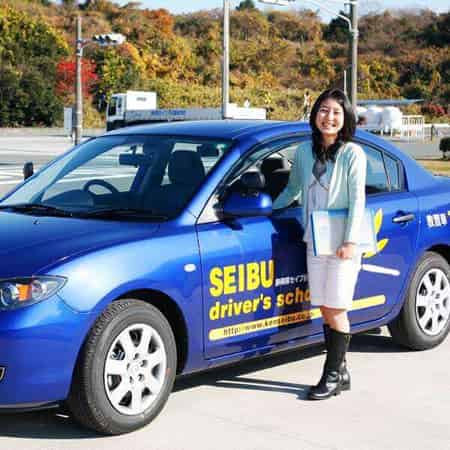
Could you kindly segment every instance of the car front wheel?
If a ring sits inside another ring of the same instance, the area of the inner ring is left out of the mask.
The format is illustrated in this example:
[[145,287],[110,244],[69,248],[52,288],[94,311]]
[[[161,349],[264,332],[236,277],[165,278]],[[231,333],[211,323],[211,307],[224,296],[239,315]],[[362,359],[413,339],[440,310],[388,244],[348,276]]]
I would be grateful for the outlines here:
[[176,344],[170,325],[160,311],[153,306],[139,300],[124,299],[111,303],[96,322],[85,343],[76,368],[68,402],[69,408],[75,419],[83,425],[101,433],[113,435],[129,432],[139,428],[150,422],[162,409],[172,389],[176,372]]
[[389,329],[394,341],[402,345],[415,350],[422,350],[431,348],[441,343],[450,331],[450,267],[446,260],[438,254],[431,252],[426,252],[418,262],[410,282],[403,307],[398,317],[389,324]]

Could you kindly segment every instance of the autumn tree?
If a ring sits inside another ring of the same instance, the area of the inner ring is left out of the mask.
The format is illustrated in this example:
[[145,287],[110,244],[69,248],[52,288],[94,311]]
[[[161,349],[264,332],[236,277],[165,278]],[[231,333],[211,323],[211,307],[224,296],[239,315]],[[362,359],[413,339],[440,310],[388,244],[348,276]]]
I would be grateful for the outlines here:
[[301,43],[307,41],[313,41],[321,38],[322,34],[321,23],[316,13],[309,10],[303,10],[291,12],[278,11],[271,11],[267,17],[271,25],[271,35],[279,38]]
[[266,18],[259,10],[255,9],[253,10],[246,9],[233,12],[230,19],[231,38],[247,41],[251,40],[260,41],[268,36],[269,24]]
[[[76,69],[76,62],[74,59],[64,60],[59,61],[56,67],[56,82],[55,91],[57,95],[67,103],[72,99],[75,87]],[[81,75],[82,83],[82,93],[85,98],[91,95],[98,79],[96,72],[96,66],[94,62],[84,58],[82,61],[82,71]]]
[[67,54],[68,50],[66,44],[56,30],[51,27],[40,17],[34,17],[10,7],[0,7],[0,125],[0,126],[41,124],[50,125],[62,112],[62,107],[55,93],[55,71],[56,61]]

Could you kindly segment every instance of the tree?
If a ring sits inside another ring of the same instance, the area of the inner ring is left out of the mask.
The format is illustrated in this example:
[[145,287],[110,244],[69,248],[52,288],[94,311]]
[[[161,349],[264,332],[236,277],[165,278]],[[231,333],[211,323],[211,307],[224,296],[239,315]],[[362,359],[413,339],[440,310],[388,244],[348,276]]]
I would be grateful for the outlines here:
[[238,6],[236,8],[237,11],[251,10],[255,10],[256,8],[255,4],[253,0],[242,0]]
[[[327,27],[326,25],[323,35],[326,41],[330,42],[347,43],[350,41],[350,33],[347,20],[346,22],[342,17],[336,17],[331,20]],[[349,17],[349,15],[340,10],[340,14]]]
[[440,15],[436,21],[432,23],[425,29],[423,33],[423,37],[429,46],[448,47],[450,44],[450,12],[448,12]]
[[62,106],[58,98],[54,93],[53,85],[47,82],[42,76],[40,71],[36,67],[30,66],[22,72],[18,72],[11,68],[3,68],[0,72],[0,84],[2,88],[0,91],[0,127],[9,126],[34,126],[39,125],[50,126],[54,124],[56,120],[60,119],[62,114]]
[[0,59],[2,63],[0,67],[0,122],[1,126],[42,124],[47,126],[52,125],[62,112],[61,104],[55,93],[55,63],[68,53],[67,45],[58,32],[49,25],[40,17],[35,17],[10,7],[0,7]]
[[267,17],[271,27],[270,34],[275,37],[301,43],[308,41],[317,40],[321,38],[322,34],[322,28],[320,20],[316,13],[310,10],[303,10],[298,12],[272,11],[270,12]]
[[233,38],[247,41],[250,40],[254,40],[259,41],[264,38],[267,37],[269,29],[269,24],[265,16],[258,10],[250,10],[245,10],[234,12],[231,16],[230,24],[231,34]]
[[[55,93],[61,98],[67,100],[71,98],[75,88],[76,68],[76,60],[68,60],[64,59],[59,61],[56,67],[56,80]],[[98,79],[96,72],[96,66],[94,62],[84,58],[82,61],[82,87],[83,97],[88,97],[92,92]]]

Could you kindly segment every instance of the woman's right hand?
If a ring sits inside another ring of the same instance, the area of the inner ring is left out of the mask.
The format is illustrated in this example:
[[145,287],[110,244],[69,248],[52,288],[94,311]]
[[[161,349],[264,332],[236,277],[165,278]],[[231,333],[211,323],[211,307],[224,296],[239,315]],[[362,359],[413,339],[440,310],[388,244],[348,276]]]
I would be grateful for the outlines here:
[[353,258],[355,254],[356,246],[354,243],[347,242],[345,243],[344,243],[338,248],[336,252],[336,256],[341,259],[351,259]]

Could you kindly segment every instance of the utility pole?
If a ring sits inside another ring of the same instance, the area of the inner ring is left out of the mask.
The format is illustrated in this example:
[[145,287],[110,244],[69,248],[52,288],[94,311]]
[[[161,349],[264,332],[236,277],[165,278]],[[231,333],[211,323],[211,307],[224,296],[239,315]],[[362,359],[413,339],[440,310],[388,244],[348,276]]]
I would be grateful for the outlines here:
[[230,0],[224,0],[223,5],[223,50],[222,73],[222,118],[225,119],[228,117],[229,93],[229,31],[230,9]]
[[83,51],[82,30],[81,26],[82,22],[81,16],[77,16],[76,48],[76,72],[75,95],[75,145],[77,145],[81,142],[82,134],[82,118],[83,114],[82,107],[83,107],[82,102],[83,102],[82,95],[82,55]]
[[354,111],[356,111],[357,103],[357,76],[358,42],[358,15],[357,0],[349,1],[350,7],[351,31],[352,36],[351,45],[351,85],[350,98],[352,105]]

